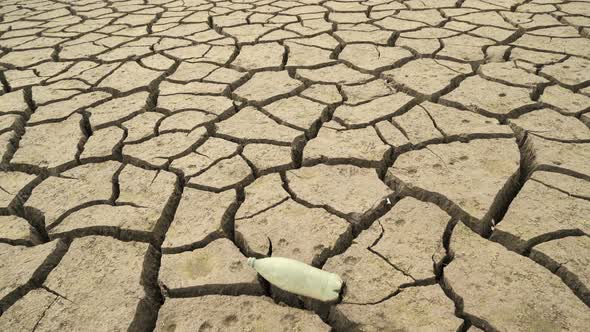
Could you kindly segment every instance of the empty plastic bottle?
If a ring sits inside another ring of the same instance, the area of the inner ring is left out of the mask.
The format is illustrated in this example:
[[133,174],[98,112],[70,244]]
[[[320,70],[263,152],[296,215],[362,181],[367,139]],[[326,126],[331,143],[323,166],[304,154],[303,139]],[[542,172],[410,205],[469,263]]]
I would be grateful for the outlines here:
[[316,299],[324,302],[333,301],[338,298],[343,283],[341,278],[336,274],[321,270],[301,262],[291,259],[280,257],[274,257],[259,259],[249,257],[247,263],[252,267],[263,277],[270,283],[283,290],[296,294]]

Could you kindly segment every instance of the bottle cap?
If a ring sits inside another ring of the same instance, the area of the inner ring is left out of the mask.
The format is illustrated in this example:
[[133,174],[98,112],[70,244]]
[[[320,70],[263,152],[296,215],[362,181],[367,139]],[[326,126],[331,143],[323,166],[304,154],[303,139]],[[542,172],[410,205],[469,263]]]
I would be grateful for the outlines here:
[[256,258],[252,257],[249,257],[247,260],[247,265],[252,266],[250,267],[254,268],[254,263],[255,265]]

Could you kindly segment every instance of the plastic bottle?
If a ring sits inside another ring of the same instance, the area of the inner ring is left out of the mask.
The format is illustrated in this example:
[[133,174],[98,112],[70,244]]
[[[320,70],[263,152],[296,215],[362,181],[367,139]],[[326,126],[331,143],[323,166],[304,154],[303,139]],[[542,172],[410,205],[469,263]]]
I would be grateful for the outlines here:
[[336,274],[321,270],[301,262],[291,259],[280,257],[274,257],[259,259],[249,257],[247,263],[252,267],[263,277],[269,282],[280,289],[296,294],[313,298],[325,302],[337,300],[343,283],[341,278]]

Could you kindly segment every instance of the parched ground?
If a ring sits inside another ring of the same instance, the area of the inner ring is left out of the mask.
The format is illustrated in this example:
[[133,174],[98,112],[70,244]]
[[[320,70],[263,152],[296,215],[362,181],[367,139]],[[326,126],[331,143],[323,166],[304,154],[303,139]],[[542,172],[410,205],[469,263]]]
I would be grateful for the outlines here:
[[[590,317],[590,0],[369,0],[365,1],[213,0],[0,0],[0,331],[588,331]],[[246,257],[290,257],[340,275],[347,284],[338,303],[322,303],[281,291],[260,278],[246,263]]]

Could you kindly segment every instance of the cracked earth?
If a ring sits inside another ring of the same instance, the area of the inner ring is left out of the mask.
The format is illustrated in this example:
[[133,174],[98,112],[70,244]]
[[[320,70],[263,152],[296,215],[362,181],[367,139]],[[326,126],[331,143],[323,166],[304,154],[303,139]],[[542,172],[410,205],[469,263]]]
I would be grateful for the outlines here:
[[[0,0],[0,330],[7,331],[470,331],[586,331],[590,325],[590,4],[589,0],[364,0],[217,0]],[[341,275],[347,285],[336,303],[323,303],[284,292],[269,284],[245,264],[247,257],[283,256]]]

